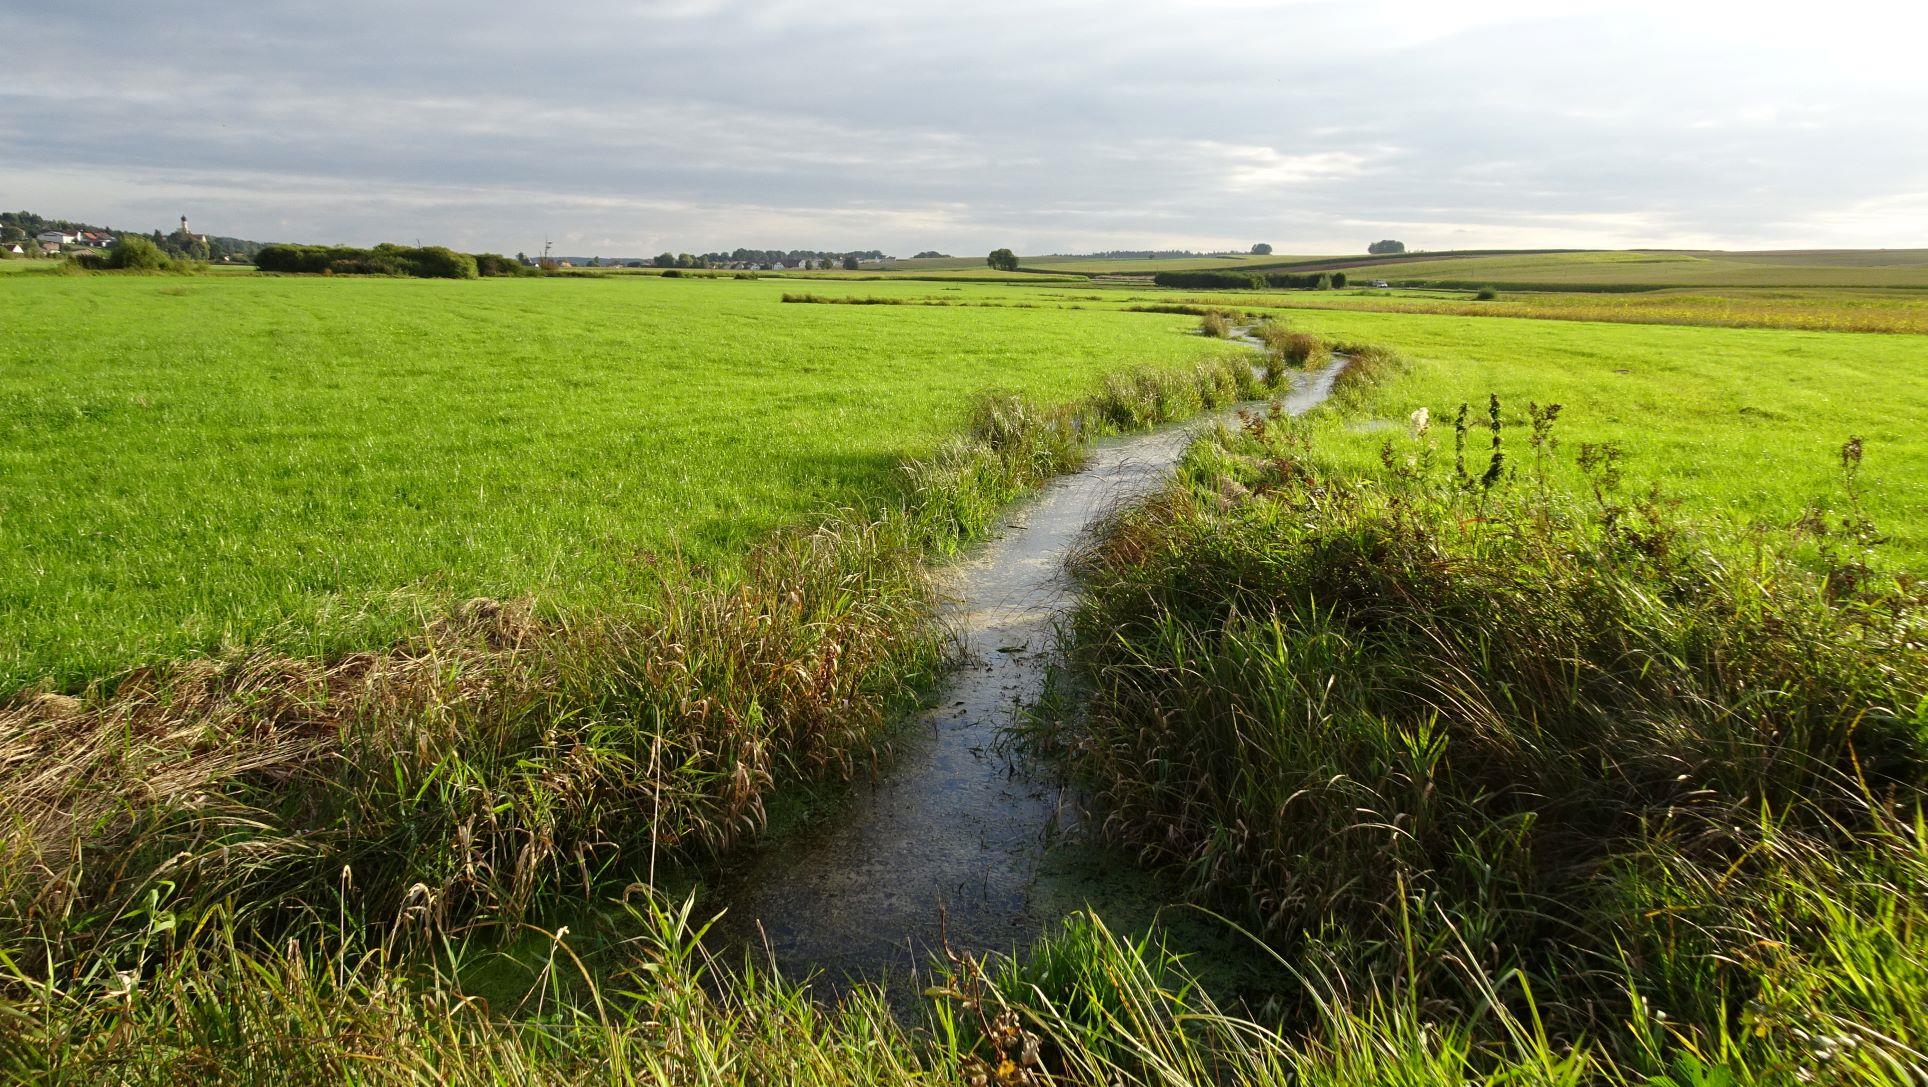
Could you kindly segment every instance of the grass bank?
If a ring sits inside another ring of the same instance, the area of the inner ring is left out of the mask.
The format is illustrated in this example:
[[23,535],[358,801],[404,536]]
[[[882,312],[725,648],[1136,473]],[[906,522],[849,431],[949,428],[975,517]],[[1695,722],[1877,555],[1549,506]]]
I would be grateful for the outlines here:
[[[1283,1022],[1319,1038],[1336,1006],[1368,1024],[1372,1055],[1355,1069],[1360,1082],[1438,1082],[1430,1038],[1458,1038],[1482,1076],[1520,1075],[1519,1053],[1538,1054],[1525,1082],[1916,1083],[1928,1062],[1928,822],[1928,601],[1917,578],[1880,561],[1882,528],[1866,513],[1862,442],[1836,447],[1829,506],[1784,531],[1744,534],[1633,481],[1628,462],[1649,450],[1567,439],[1569,407],[1486,400],[1403,418],[1388,437],[1262,418],[1197,446],[1167,496],[1121,517],[1085,558],[1074,667],[1077,714],[1045,718],[1037,736],[1095,790],[1107,830],[1262,932],[1309,991]],[[1356,381],[1348,395],[1357,410],[1400,386],[1396,366],[1376,390]]]

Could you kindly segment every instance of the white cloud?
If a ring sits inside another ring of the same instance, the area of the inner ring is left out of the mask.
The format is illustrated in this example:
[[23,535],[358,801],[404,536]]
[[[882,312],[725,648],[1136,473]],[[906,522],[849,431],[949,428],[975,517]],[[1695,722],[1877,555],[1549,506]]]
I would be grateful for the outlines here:
[[1238,190],[1300,185],[1353,176],[1361,173],[1374,156],[1354,151],[1334,150],[1287,154],[1266,146],[1240,146],[1205,140],[1191,143],[1187,151],[1215,160],[1215,168],[1222,172],[1227,187]]

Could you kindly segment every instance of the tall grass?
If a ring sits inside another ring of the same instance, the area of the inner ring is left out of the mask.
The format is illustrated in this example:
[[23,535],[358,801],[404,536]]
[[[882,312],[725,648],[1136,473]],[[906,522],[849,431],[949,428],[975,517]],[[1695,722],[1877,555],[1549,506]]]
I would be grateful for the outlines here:
[[1233,1084],[1459,1084],[1486,1072],[1510,1082],[1565,1085],[1593,1081],[1599,1065],[1586,1052],[1554,1054],[1527,1023],[1516,1040],[1481,1050],[1463,1029],[1426,1022],[1409,1008],[1327,1006],[1308,1032],[1288,1037],[1212,1000],[1179,959],[1152,940],[1122,938],[1090,915],[1076,915],[1026,957],[989,962],[954,955],[935,972],[926,1005],[898,1018],[874,990],[860,990],[833,1007],[814,1002],[806,990],[755,965],[718,962],[702,949],[703,922],[688,905],[651,898],[631,909],[629,953],[614,973],[599,977],[575,955],[566,932],[551,933],[539,980],[517,1007],[491,1008],[462,988],[458,948],[399,959],[391,947],[353,941],[259,949],[222,922],[200,929],[160,971],[118,975],[96,995],[30,981],[19,999],[0,1007],[0,1076],[11,1082],[57,1085],[240,1083],[299,1087],[504,1084],[813,1085],[959,1084],[1028,1087],[1068,1084],[1186,1087]]
[[[1107,830],[1257,925],[1325,999],[1297,1010],[1302,1022],[1327,1003],[1370,1009],[1386,1044],[1409,1013],[1478,1048],[1518,1043],[1522,1026],[1558,1053],[1591,1055],[1611,1077],[1729,1075],[1761,1082],[1916,1082],[1928,1061],[1928,840],[1922,806],[1928,750],[1928,599],[1917,580],[1878,576],[1866,553],[1879,534],[1853,510],[1859,443],[1845,447],[1847,514],[1813,518],[1786,536],[1734,541],[1693,523],[1662,496],[1621,485],[1622,449],[1592,445],[1576,451],[1589,485],[1577,493],[1555,484],[1558,405],[1529,407],[1526,427],[1506,427],[1497,400],[1441,426],[1418,412],[1407,437],[1386,443],[1377,471],[1346,470],[1311,447],[1307,429],[1261,417],[1194,450],[1174,491],[1119,520],[1086,558],[1075,664],[1083,715],[1040,734],[1096,790]],[[1403,1042],[1374,1058],[1396,1066],[1415,1052]],[[1817,535],[1825,540],[1820,568],[1799,560]]]

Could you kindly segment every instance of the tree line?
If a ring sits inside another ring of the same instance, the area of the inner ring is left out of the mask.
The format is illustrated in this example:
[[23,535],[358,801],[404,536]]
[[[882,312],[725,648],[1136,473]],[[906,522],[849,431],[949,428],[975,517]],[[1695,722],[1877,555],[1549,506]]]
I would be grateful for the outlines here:
[[474,279],[483,276],[535,275],[535,271],[514,259],[494,253],[470,254],[460,253],[441,246],[411,247],[384,243],[371,248],[277,244],[263,246],[255,257],[256,266],[263,271],[288,273],[384,275],[423,278]]
[[1348,281],[1344,271],[1311,273],[1194,271],[1161,271],[1152,276],[1154,284],[1163,287],[1236,290],[1247,289],[1283,289],[1320,290],[1345,288]]

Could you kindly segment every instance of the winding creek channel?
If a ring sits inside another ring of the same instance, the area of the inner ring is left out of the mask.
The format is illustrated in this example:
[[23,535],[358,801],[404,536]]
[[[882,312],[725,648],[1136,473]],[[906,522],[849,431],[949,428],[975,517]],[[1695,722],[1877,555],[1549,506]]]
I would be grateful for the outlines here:
[[[941,944],[972,952],[1020,949],[1070,912],[1091,904],[1115,921],[1149,920],[1172,896],[1152,877],[1079,833],[1076,796],[1011,757],[1000,740],[1018,712],[1041,697],[1060,626],[1075,593],[1065,562],[1075,546],[1108,512],[1157,491],[1198,429],[1234,415],[1236,409],[1184,425],[1098,443],[1081,470],[1056,479],[1008,514],[1006,531],[940,573],[948,620],[962,639],[963,664],[940,686],[931,709],[903,732],[884,768],[851,791],[833,812],[773,841],[720,875],[703,902],[705,913],[728,908],[710,934],[713,948],[773,960],[788,978],[814,977],[838,989],[852,981],[900,978],[925,965]],[[1279,398],[1288,414],[1301,414],[1329,397],[1343,358],[1320,370],[1298,375],[1291,391]]]

